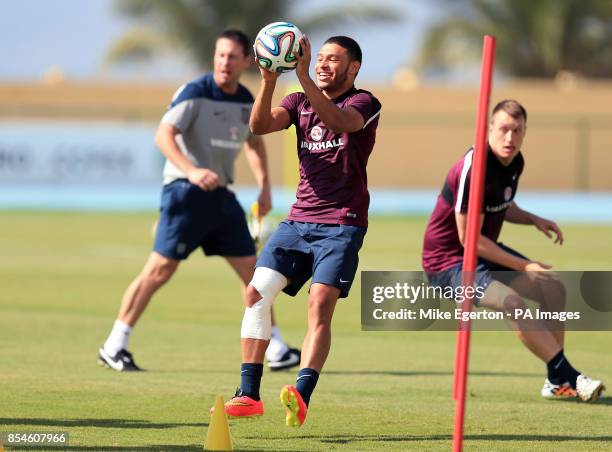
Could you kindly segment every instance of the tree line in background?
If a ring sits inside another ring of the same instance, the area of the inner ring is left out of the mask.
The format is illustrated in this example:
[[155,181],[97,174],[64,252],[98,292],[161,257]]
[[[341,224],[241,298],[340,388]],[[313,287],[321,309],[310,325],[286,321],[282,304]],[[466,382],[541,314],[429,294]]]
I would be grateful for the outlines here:
[[[612,77],[612,0],[435,0],[432,7],[439,8],[441,20],[433,24],[426,33],[415,66],[422,71],[433,70],[444,71],[479,60],[483,35],[490,34],[497,37],[496,66],[510,76],[548,78],[565,71],[588,77]],[[132,19],[137,25],[109,49],[109,62],[150,59],[161,49],[184,49],[200,68],[210,68],[214,38],[219,32],[228,27],[240,28],[253,38],[263,25],[280,19],[297,20],[291,16],[297,0],[116,0],[115,6],[120,13]],[[330,7],[297,19],[301,27],[311,33],[338,23],[358,23],[369,26],[400,20],[401,14],[391,7],[378,5],[372,2]]]
[[553,77],[561,71],[567,71],[587,77],[612,77],[612,1],[608,0],[437,0],[438,4],[450,12],[446,18],[432,26],[426,34],[420,57],[420,66],[444,68],[460,65],[466,59],[472,60],[480,58],[483,34],[493,35],[497,38],[496,67],[512,76],[544,78]]
[[298,23],[302,31],[315,32],[337,23],[358,23],[371,25],[380,22],[390,22],[399,19],[399,11],[373,4],[359,4],[352,6],[332,6],[312,13],[298,20],[292,15],[298,0],[115,0],[115,7],[119,13],[131,19],[137,24],[116,42],[109,51],[107,59],[111,62],[131,60],[146,60],[155,56],[159,51],[180,49],[184,50],[199,68],[210,68],[214,47],[215,37],[226,28],[238,28],[253,38],[264,25],[276,21],[280,18]]

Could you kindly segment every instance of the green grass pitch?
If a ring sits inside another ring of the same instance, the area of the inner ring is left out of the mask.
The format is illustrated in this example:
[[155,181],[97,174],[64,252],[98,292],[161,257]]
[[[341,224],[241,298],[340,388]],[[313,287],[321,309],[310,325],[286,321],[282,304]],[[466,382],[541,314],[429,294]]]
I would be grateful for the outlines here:
[[[141,268],[150,249],[153,214],[98,214],[1,212],[0,221],[0,431],[69,431],[71,451],[201,451],[209,420],[208,410],[219,392],[229,397],[239,382],[239,334],[242,311],[239,286],[229,267],[219,258],[204,259],[197,251],[153,300],[134,333],[131,345],[139,364],[150,371],[138,374],[121,374],[98,367],[95,354],[112,326],[123,290]],[[284,413],[277,399],[281,385],[294,382],[295,372],[264,373],[262,392],[266,413],[260,420],[229,423],[237,450],[450,450],[454,407],[451,394],[455,344],[454,332],[360,332],[358,280],[348,300],[339,302],[334,319],[332,350],[314,396],[305,426],[297,430],[284,428]],[[612,450],[612,397],[606,397],[599,405],[545,401],[538,396],[546,368],[508,332],[478,332],[473,335],[465,433],[466,450]],[[596,269],[612,270],[612,227],[563,225],[567,244],[558,248],[533,228],[507,227],[502,241],[537,259],[567,270]],[[373,218],[361,254],[360,270],[419,269],[424,218],[378,218]],[[611,332],[568,333],[566,351],[573,364],[591,375],[612,381]],[[306,291],[294,299],[282,295],[275,304],[282,333],[291,345],[300,345],[306,326]]]

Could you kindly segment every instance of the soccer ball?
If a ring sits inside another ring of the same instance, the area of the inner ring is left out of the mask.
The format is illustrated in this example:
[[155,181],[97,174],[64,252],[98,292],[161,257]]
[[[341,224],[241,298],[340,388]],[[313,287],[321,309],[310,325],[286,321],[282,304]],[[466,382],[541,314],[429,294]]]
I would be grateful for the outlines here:
[[302,35],[301,31],[294,25],[288,22],[274,22],[262,28],[256,37],[253,48],[256,61],[261,67],[269,71],[282,73],[296,69],[297,61],[293,54],[295,52],[301,52],[299,42]]

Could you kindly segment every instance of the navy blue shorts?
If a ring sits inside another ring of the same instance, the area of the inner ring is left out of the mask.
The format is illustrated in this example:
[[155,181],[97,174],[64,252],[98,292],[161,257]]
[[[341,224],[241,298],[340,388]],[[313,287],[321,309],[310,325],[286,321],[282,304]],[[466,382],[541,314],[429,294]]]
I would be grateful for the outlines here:
[[[482,258],[478,258],[474,280],[474,287],[480,287],[487,288],[494,279],[508,286],[513,279],[519,276],[519,272],[504,266],[494,263]],[[462,286],[462,271],[463,261],[460,261],[458,264],[444,271],[432,273],[427,273],[428,280],[430,285],[436,287],[450,287],[457,288]],[[509,253],[524,259],[529,259],[515,250],[501,243],[496,244]],[[473,301],[477,307],[480,298],[476,296]]]
[[281,273],[289,280],[289,285],[282,290],[289,295],[295,296],[306,282],[312,277],[312,283],[320,283],[336,287],[341,291],[340,298],[347,297],[358,267],[358,253],[363,243],[367,228],[361,227],[337,224],[326,224],[308,223],[284,220],[279,225],[262,250],[257,261],[256,267],[265,267],[273,269]]
[[216,255],[234,257],[254,256],[256,253],[253,241],[248,230],[244,212],[233,192],[224,187],[220,187],[212,191],[205,191],[194,185],[185,179],[178,179],[164,186],[162,190],[159,222],[153,250],[170,259],[185,260],[196,247],[201,247],[206,255]]

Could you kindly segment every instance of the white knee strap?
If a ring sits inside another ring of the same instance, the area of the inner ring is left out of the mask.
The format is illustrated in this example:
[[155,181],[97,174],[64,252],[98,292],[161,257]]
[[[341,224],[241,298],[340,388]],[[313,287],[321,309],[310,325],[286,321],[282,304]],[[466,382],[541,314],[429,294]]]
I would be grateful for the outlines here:
[[278,294],[288,283],[287,278],[277,271],[264,267],[259,267],[255,269],[253,278],[250,284],[258,291],[262,298],[251,307],[246,307],[244,315],[241,330],[241,338],[269,340],[272,334],[271,315],[271,308],[274,300]]

